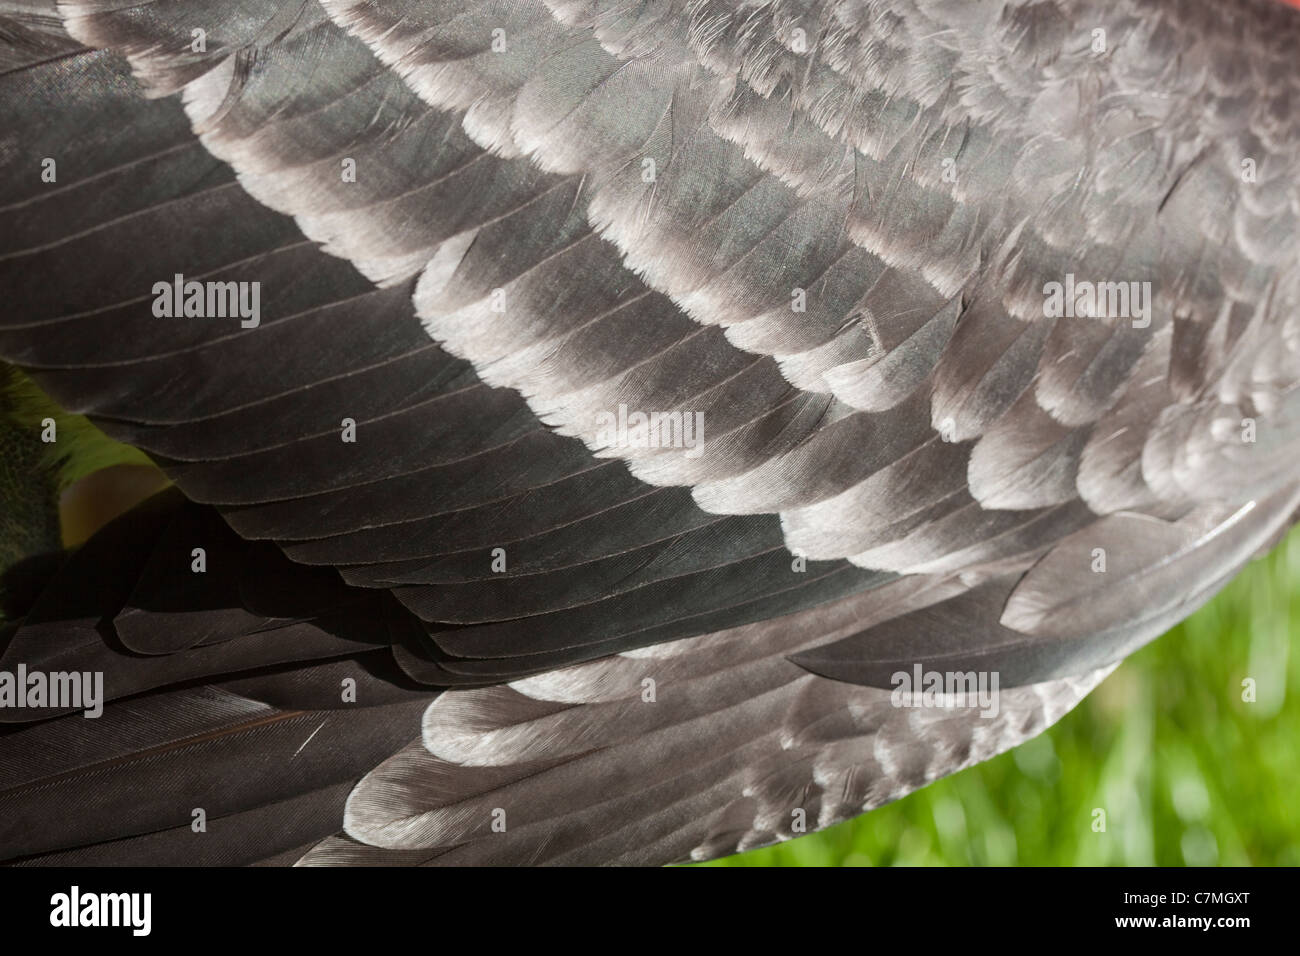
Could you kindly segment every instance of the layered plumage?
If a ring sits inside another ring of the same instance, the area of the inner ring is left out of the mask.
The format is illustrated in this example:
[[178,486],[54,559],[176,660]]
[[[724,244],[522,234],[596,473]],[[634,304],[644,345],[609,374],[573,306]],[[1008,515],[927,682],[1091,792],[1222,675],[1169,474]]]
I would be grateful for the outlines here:
[[[10,0],[0,6],[0,93],[15,119],[1,136],[1,352],[62,403],[154,457],[177,485],[73,554],[11,629],[0,665],[103,670],[111,721],[62,716],[0,737],[0,807],[24,825],[0,849],[26,861],[179,861],[196,795],[175,780],[201,767],[217,821],[205,859],[224,862],[659,862],[731,852],[839,821],[1021,742],[1056,720],[1127,654],[1189,613],[1288,527],[1300,499],[1296,469],[1300,208],[1299,13],[1273,1],[1081,0],[577,0],[208,0],[198,3]],[[895,707],[891,676],[914,668],[999,673],[1001,710]],[[260,321],[156,315],[153,288],[176,277],[260,284]],[[702,443],[661,445],[607,428],[629,410],[703,424]],[[1123,282],[1126,309],[1052,308],[1048,286]],[[78,830],[39,802],[51,779],[69,809],[106,784],[116,796]],[[335,692],[352,676],[356,703]]]

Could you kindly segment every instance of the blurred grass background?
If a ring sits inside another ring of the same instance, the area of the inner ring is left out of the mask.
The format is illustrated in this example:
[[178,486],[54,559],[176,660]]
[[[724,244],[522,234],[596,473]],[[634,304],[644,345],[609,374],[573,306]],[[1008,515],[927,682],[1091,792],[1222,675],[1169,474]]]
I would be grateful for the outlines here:
[[[1128,659],[1079,706],[1048,731],[1011,752],[936,783],[897,802],[820,833],[703,865],[744,866],[1025,865],[1300,865],[1300,653],[1291,653],[1291,623],[1300,624],[1300,532],[1298,528],[1270,556],[1247,567],[1217,598],[1190,619]],[[1106,810],[1106,833],[1092,831],[1093,808]],[[1255,702],[1243,702],[1243,679],[1255,680]]]

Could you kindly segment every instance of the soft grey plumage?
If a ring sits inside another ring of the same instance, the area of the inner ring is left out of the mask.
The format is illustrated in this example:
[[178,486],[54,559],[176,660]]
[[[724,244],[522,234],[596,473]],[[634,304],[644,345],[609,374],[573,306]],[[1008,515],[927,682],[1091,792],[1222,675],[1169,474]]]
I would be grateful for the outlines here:
[[[100,729],[105,757],[165,747],[185,766],[188,711],[221,740],[211,770],[234,836],[213,862],[654,863],[730,853],[843,820],[1017,744],[1057,720],[1127,655],[1196,608],[1288,527],[1300,501],[1300,339],[1300,12],[1273,0],[293,0],[0,1],[0,94],[15,119],[0,135],[0,279],[7,294],[0,350],[64,403],[157,457],[195,507],[171,493],[88,544],[79,575],[106,553],[134,554],[82,599],[65,567],[3,648],[0,663],[102,660],[112,698],[158,689]],[[7,834],[0,855],[37,861],[178,860],[184,820],[162,783],[122,770],[115,793],[157,789],[156,803],[67,831],[52,823]],[[364,665],[372,706],[338,711],[320,745],[348,750],[274,787],[240,768],[290,744],[297,711],[320,711],[342,674]],[[263,323],[154,317],[149,289],[175,275],[261,283]],[[913,667],[1001,674],[1001,710],[896,707],[890,676]],[[71,732],[66,717],[0,738],[0,820],[33,810],[42,772],[21,755]],[[617,408],[704,417],[703,448],[637,446],[607,432]],[[1151,290],[1120,315],[1054,314],[1047,285],[1080,280]],[[242,580],[185,576],[193,540],[286,586],[274,602]],[[269,721],[288,737],[246,732],[246,721]],[[57,185],[31,171],[58,156]],[[357,443],[339,442],[340,419],[356,421]]]

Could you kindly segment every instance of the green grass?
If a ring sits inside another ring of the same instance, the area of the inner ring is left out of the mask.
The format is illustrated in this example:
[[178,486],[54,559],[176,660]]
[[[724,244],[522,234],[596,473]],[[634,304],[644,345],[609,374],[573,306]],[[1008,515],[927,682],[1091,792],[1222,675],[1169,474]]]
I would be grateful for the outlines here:
[[[124,464],[152,465],[150,458],[142,451],[109,438],[84,416],[68,413],[43,392],[15,366],[0,363],[0,422],[21,429],[25,437],[41,450],[45,458],[45,466],[55,471],[58,489],[63,490],[81,478],[107,467]],[[56,442],[36,445],[46,417],[57,422]]]
[[[1268,557],[1250,566],[1213,601],[1187,621],[1130,658],[1072,712],[1045,733],[1012,752],[938,782],[898,802],[823,832],[705,865],[748,866],[975,865],[1300,865],[1300,655],[1291,653],[1291,630],[1300,624],[1300,536],[1299,529]],[[1106,832],[1093,832],[1093,810],[1106,811]],[[1256,702],[1242,701],[1245,678],[1256,681]]]

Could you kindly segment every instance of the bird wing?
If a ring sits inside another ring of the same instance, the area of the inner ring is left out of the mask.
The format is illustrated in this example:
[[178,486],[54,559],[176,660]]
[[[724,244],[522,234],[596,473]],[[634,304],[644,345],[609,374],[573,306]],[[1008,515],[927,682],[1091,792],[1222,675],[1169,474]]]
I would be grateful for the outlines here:
[[[1297,234],[1296,12],[1262,0],[1232,6],[1039,0],[740,3],[376,0],[209,0],[203,3],[6,2],[2,94],[16,116],[3,141],[0,350],[64,404],[156,458],[191,502],[154,501],[163,518],[121,530],[142,554],[78,614],[60,612],[78,578],[65,574],[10,638],[0,665],[67,640],[66,661],[134,652],[109,697],[288,666],[273,692],[288,706],[321,660],[391,658],[415,685],[467,688],[425,700],[424,735],[366,776],[349,797],[343,831],[308,860],[473,859],[653,861],[725,852],[789,836],[799,808],[825,826],[1012,745],[1050,724],[1126,654],[1192,610],[1287,526],[1295,509]],[[1006,674],[1003,717],[894,708],[889,677],[913,664]],[[260,283],[259,323],[157,314],[154,287],[174,279]],[[261,579],[301,583],[307,607],[263,613],[240,581],[176,579],[196,541]],[[1070,278],[1147,290],[1143,314],[1048,313],[1046,284]],[[636,412],[684,432],[702,421],[702,442],[664,446],[624,423]],[[488,838],[499,801],[528,808],[508,851]],[[344,621],[385,620],[379,637]]]

